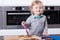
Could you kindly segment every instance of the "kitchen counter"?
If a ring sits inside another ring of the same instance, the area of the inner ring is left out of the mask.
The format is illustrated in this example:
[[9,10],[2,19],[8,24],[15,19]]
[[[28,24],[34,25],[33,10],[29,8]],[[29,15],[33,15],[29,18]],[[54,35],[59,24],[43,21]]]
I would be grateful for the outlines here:
[[[24,36],[4,36],[4,40],[24,40],[20,38]],[[44,39],[44,40],[52,40],[52,38],[46,38],[46,39]],[[37,37],[38,38],[41,40],[41,38],[40,37]],[[32,39],[28,37],[29,39]],[[35,37],[36,38],[36,37]],[[26,40],[26,39],[25,39]],[[42,40],[43,40],[43,39]]]
[[[0,29],[0,36],[11,35],[26,35],[25,29]],[[60,29],[60,28],[49,28],[48,31],[49,34],[60,34],[60,31],[59,33]]]

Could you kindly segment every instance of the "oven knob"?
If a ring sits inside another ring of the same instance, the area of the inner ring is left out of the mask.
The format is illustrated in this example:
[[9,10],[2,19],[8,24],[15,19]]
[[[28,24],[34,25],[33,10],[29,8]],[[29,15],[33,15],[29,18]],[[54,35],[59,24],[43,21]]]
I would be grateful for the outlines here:
[[22,8],[22,10],[25,10],[25,8]]
[[50,10],[50,7],[48,7],[48,10]]
[[12,10],[15,10],[15,8],[12,8]]
[[50,16],[47,16],[48,19],[50,19]]

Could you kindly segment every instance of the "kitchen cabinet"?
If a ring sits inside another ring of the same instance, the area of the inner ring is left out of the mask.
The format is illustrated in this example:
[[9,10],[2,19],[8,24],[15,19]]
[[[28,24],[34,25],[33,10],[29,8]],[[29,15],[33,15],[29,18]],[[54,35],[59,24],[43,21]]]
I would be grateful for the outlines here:
[[3,29],[3,7],[0,6],[0,29]]

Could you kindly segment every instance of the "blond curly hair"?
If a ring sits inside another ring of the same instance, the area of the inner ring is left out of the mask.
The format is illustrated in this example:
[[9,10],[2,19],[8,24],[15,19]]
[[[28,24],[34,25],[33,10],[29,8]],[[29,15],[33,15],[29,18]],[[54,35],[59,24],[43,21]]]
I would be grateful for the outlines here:
[[33,13],[33,11],[32,10],[34,5],[38,4],[42,4],[42,6],[43,12],[41,13],[43,13],[45,9],[45,5],[44,7],[43,4],[40,0],[34,0],[30,6],[30,12]]

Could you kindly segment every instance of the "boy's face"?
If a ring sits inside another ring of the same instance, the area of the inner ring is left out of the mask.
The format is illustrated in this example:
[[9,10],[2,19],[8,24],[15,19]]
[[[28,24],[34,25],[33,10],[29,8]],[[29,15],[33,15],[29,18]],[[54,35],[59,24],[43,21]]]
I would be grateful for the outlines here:
[[43,8],[42,4],[35,4],[37,5],[33,5],[32,12],[33,10],[34,14],[39,15],[43,12]]

